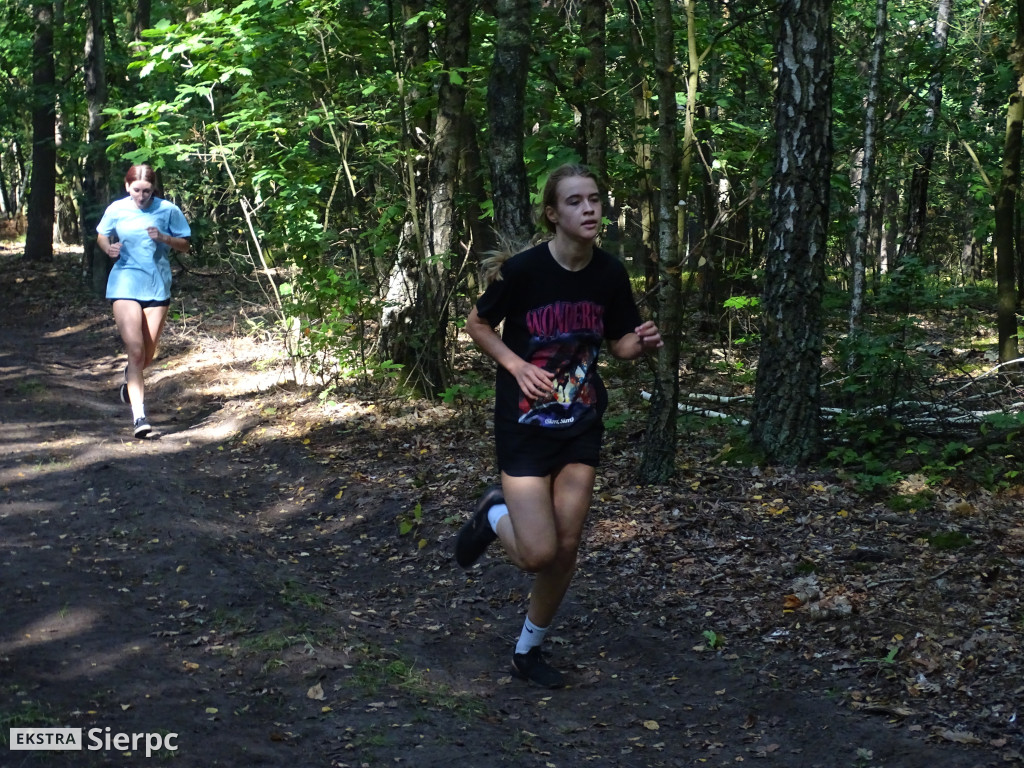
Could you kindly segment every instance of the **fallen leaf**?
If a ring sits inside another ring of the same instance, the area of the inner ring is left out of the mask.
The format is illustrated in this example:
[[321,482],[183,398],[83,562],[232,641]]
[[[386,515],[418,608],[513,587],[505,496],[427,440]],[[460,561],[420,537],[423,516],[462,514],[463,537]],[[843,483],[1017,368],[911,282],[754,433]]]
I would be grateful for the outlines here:
[[307,690],[307,697],[314,700],[321,701],[325,700],[326,696],[320,683],[318,683]]
[[949,741],[961,744],[981,744],[984,742],[972,733],[963,731],[956,731],[949,729],[945,729],[938,732],[939,737]]

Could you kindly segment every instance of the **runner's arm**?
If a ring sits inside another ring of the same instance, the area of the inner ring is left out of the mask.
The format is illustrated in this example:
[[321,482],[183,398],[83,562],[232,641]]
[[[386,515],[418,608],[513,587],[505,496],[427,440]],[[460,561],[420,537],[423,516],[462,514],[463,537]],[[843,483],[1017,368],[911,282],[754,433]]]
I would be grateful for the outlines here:
[[466,328],[470,336],[479,348],[514,376],[524,395],[531,399],[536,399],[549,394],[553,391],[554,374],[530,363],[511,350],[504,342],[487,320],[479,316],[475,306],[467,319]]
[[658,329],[653,321],[646,321],[632,332],[628,333],[617,339],[609,342],[609,350],[616,358],[629,360],[636,359],[646,351],[661,348],[664,344]]

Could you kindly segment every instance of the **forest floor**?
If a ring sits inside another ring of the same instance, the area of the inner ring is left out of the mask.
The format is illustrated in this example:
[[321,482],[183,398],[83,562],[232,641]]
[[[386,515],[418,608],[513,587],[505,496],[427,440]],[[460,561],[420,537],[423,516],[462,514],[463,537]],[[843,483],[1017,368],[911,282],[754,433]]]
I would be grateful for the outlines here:
[[[0,258],[0,766],[437,766],[779,766],[790,768],[975,768],[1023,764],[1022,588],[1024,488],[992,493],[940,485],[925,506],[898,511],[827,473],[781,472],[721,462],[722,434],[690,433],[680,442],[680,474],[670,486],[650,488],[633,484],[644,413],[636,388],[645,371],[611,384],[624,409],[613,421],[577,576],[548,643],[552,662],[567,672],[568,688],[542,691],[511,677],[508,665],[531,583],[494,549],[467,572],[451,561],[452,539],[481,491],[495,480],[485,403],[438,404],[350,399],[327,403],[285,381],[278,351],[245,320],[261,309],[216,280],[182,274],[159,359],[146,375],[151,438],[132,439],[129,412],[116,395],[125,359],[107,306],[80,286],[77,254],[60,254],[52,266],[30,268],[9,245]],[[12,727],[82,728],[82,751],[14,751],[5,742]],[[925,481],[910,477],[904,490],[911,498]]]

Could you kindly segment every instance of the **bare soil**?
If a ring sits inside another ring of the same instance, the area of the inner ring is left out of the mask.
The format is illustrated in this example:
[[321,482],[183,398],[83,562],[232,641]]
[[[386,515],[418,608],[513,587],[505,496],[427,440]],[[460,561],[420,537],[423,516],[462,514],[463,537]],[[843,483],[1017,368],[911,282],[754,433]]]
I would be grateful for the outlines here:
[[[620,383],[621,423],[612,431],[576,580],[548,644],[553,663],[567,671],[570,687],[552,693],[511,678],[508,664],[531,582],[494,550],[467,573],[451,561],[452,538],[481,490],[495,480],[484,404],[375,403],[354,398],[330,404],[286,383],[277,350],[245,318],[260,309],[224,282],[183,273],[160,357],[147,374],[147,402],[155,433],[147,440],[132,439],[129,410],[116,397],[124,358],[108,307],[80,286],[77,254],[61,254],[53,265],[33,269],[8,247],[0,255],[0,719],[3,740],[11,727],[77,727],[100,736],[80,751],[14,751],[0,744],[0,766],[465,766],[734,766],[741,763],[804,768],[975,768],[1023,764],[1021,652],[1024,620],[1019,601],[1024,545],[1019,488],[997,495],[947,488],[928,509],[897,514],[826,474],[790,473],[715,463],[719,436],[687,435],[678,480],[667,488],[641,488],[632,483],[643,413],[631,379]],[[114,734],[173,734],[172,749],[117,748]]]

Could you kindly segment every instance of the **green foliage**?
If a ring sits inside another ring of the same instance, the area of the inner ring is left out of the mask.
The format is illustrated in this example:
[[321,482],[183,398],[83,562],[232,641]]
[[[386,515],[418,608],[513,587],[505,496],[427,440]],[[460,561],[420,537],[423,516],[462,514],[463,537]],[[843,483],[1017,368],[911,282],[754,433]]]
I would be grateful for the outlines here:
[[245,0],[231,8],[216,8],[180,25],[163,20],[145,34],[150,46],[132,68],[149,84],[150,100],[124,108],[111,108],[111,155],[168,168],[204,248],[261,276],[265,287],[280,301],[279,331],[294,359],[328,386],[350,372],[369,380],[374,374],[365,334],[366,324],[378,315],[376,264],[357,255],[365,243],[380,257],[397,236],[393,216],[369,217],[377,229],[363,227],[366,201],[352,195],[361,157],[384,163],[389,146],[381,143],[389,130],[385,122],[375,145],[358,142],[359,125],[377,124],[388,104],[366,99],[367,93],[378,93],[386,100],[395,89],[395,77],[387,71],[369,80],[358,64],[307,45],[309,40],[341,40],[362,46],[365,65],[386,57],[389,44],[372,18],[344,13],[344,4],[285,3],[278,0]]
[[483,381],[479,374],[471,371],[467,376],[468,381],[464,384],[459,383],[449,386],[440,396],[442,401],[450,405],[458,403],[463,404],[480,404],[491,401],[494,396],[494,389],[492,385]]
[[[413,212],[410,178],[427,179],[440,83],[463,84],[475,133],[466,145],[488,152],[487,85],[495,31],[493,12],[473,13],[469,64],[447,72],[438,57],[448,22],[441,7],[428,7],[406,20],[389,4],[358,4],[345,0],[231,0],[188,20],[184,5],[157,4],[141,51],[130,40],[128,6],[113,5],[107,22],[110,158],[116,165],[143,160],[160,167],[171,195],[191,219],[194,234],[190,265],[231,269],[257,280],[277,306],[275,332],[288,343],[288,355],[330,391],[350,377],[372,384],[391,384],[400,370],[375,343],[387,285],[400,246],[428,257],[403,229]],[[952,297],[936,274],[959,276],[963,234],[974,231],[982,243],[991,227],[989,183],[999,165],[1005,101],[1016,80],[1007,48],[1013,39],[1012,14],[994,14],[983,6],[960,9],[943,62],[936,59],[932,36],[934,3],[911,0],[890,7],[882,103],[892,105],[879,148],[876,180],[899,187],[909,177],[920,147],[927,89],[937,65],[944,68],[943,112],[932,139],[940,150],[930,177],[929,226],[921,257],[880,278],[864,330],[838,352],[851,365],[843,386],[844,407],[886,409],[934,365],[914,354],[922,314]],[[689,189],[682,191],[688,232],[700,239],[720,214],[743,213],[718,223],[707,249],[720,283],[715,301],[735,292],[724,304],[731,345],[749,348],[758,343],[756,296],[768,213],[763,191],[772,172],[774,30],[761,16],[728,14],[714,4],[697,11],[694,34],[702,60],[695,129],[703,152]],[[595,53],[581,38],[577,9],[543,4],[535,9],[524,137],[530,189],[536,191],[553,166],[584,155],[586,122],[595,112],[609,116],[609,182],[623,221],[621,243],[637,244],[643,192],[658,175],[651,151],[658,143],[648,15],[638,20],[625,6],[609,8],[605,75],[598,94],[580,69]],[[870,60],[875,10],[853,0],[837,0],[835,15],[833,224],[828,259],[838,283],[844,279],[854,191],[854,151],[863,145],[864,62]],[[30,135],[32,19],[24,3],[0,3],[2,170],[25,167]],[[84,23],[56,29],[61,108],[62,196],[75,189],[86,147],[82,65]],[[884,451],[879,419],[870,419],[848,449]],[[472,383],[447,387],[441,398],[470,403],[484,394]],[[720,365],[738,383],[753,383],[752,367],[732,357]],[[404,34],[423,31],[427,49],[413,62]],[[844,289],[828,295],[829,309],[841,312],[848,300]],[[76,19],[85,6],[70,4],[66,16]],[[489,216],[490,200],[472,200]]]
[[[730,345],[736,345],[740,346],[754,344],[760,341],[760,334],[757,324],[761,299],[755,296],[734,295],[723,301],[723,308],[726,310]],[[735,364],[739,361],[729,361]],[[738,367],[743,367],[741,362]]]
[[720,650],[725,644],[725,637],[717,632],[709,629],[702,632],[703,637],[707,648],[713,650]]
[[974,543],[969,536],[959,531],[951,530],[934,533],[930,535],[927,539],[930,546],[941,551],[951,551],[963,548],[969,546]]
[[[974,364],[968,358],[952,366],[940,353],[943,349],[933,344],[938,327],[946,344],[970,346],[982,322],[975,308],[994,304],[991,285],[955,288],[919,259],[909,259],[901,268],[880,281],[878,289],[868,300],[863,325],[853,338],[844,338],[838,346],[848,367],[839,381],[837,404],[843,408],[831,422],[830,434],[833,445],[826,459],[841,468],[866,492],[883,491],[903,477],[896,468],[903,457],[913,459],[914,472],[936,481],[956,475],[990,489],[1005,487],[1018,478],[1021,452],[1013,436],[1024,421],[1024,414],[995,412],[984,418],[979,431],[982,436],[994,430],[1010,435],[1006,441],[976,449],[965,439],[926,434],[906,427],[902,417],[912,414],[918,400],[925,404],[942,399],[943,383],[950,373],[960,378],[974,366],[986,365],[980,355]],[[920,508],[927,498],[895,496],[889,502],[894,510]]]
[[[58,727],[62,725],[50,714],[45,706],[35,701],[25,699],[21,699],[16,706],[12,706],[8,709],[0,710],[0,748],[6,748],[9,744],[9,734],[11,728],[35,727]],[[15,698],[9,694],[21,695],[14,686],[5,690],[7,700],[13,704]]]
[[279,291],[285,316],[299,329],[292,351],[324,385],[335,385],[339,377],[356,375],[366,378],[372,374],[362,328],[368,318],[375,314],[372,292],[357,269],[344,265],[333,266],[314,262],[294,271],[294,282],[279,284]]
[[718,460],[738,466],[752,467],[761,465],[764,460],[764,454],[753,443],[750,439],[749,432],[745,429],[734,428],[730,433],[727,441],[722,447],[717,455]]
[[893,642],[888,646],[886,655],[882,657],[861,659],[860,664],[868,664],[886,666],[894,665],[897,656],[901,648],[900,644]]
[[417,503],[410,513],[399,518],[399,534],[403,536],[407,535],[417,529],[421,523],[423,518],[423,513],[421,504]]
[[930,508],[935,499],[936,494],[929,489],[907,494],[898,494],[891,497],[887,502],[887,506],[895,512],[905,512]]
[[355,668],[352,683],[365,695],[374,696],[387,689],[399,690],[413,697],[427,708],[450,711],[465,717],[478,716],[483,710],[482,702],[474,696],[454,690],[445,685],[432,681],[428,675],[409,660],[387,654],[378,648],[364,647],[358,650],[360,659]]

